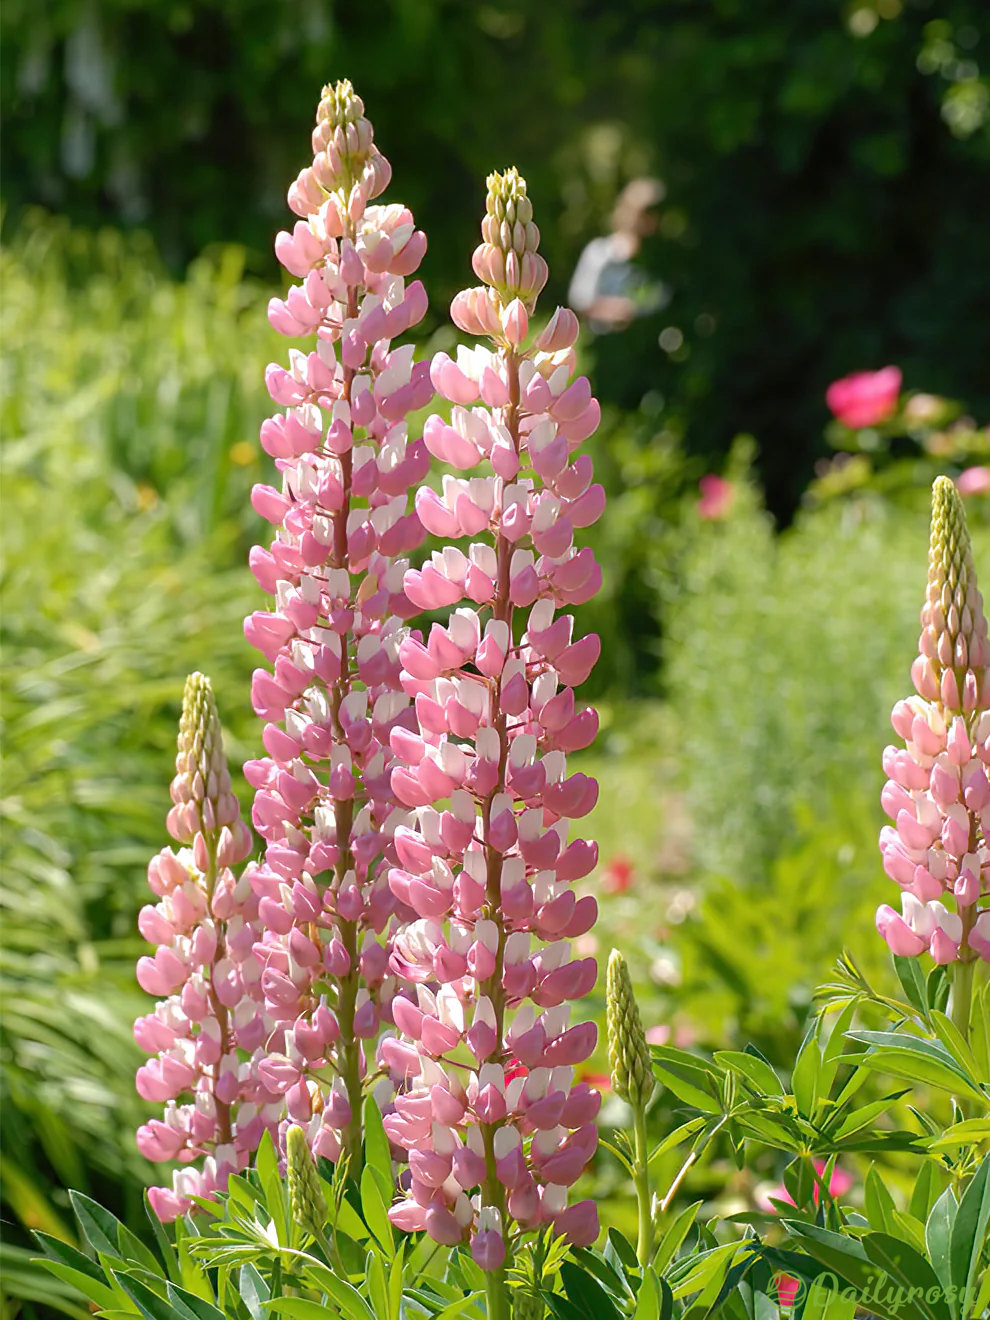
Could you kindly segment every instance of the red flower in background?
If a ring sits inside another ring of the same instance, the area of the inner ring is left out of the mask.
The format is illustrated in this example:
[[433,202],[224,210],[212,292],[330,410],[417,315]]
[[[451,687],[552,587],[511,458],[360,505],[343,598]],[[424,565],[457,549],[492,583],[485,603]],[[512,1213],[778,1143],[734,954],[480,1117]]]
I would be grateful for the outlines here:
[[698,515],[705,520],[720,520],[728,514],[735,496],[735,489],[732,483],[724,478],[715,474],[707,474],[698,481],[701,494],[698,504]]
[[602,873],[601,881],[604,892],[611,894],[625,893],[631,888],[635,873],[635,869],[631,861],[625,855],[619,854],[610,861]]
[[879,371],[855,373],[831,383],[826,393],[826,404],[840,422],[852,429],[857,429],[877,425],[891,416],[896,411],[903,375],[898,367],[889,366]]

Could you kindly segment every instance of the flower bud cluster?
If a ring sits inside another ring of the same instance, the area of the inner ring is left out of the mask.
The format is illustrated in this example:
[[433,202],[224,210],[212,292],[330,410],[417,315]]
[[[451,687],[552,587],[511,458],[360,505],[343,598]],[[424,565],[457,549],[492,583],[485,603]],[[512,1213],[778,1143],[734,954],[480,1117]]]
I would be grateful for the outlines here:
[[424,526],[449,543],[405,577],[404,592],[419,609],[451,609],[446,625],[435,622],[425,642],[409,636],[399,646],[402,688],[414,701],[419,728],[394,727],[392,788],[408,815],[393,831],[397,862],[389,876],[393,895],[418,916],[394,940],[389,967],[409,988],[392,1001],[397,1036],[382,1038],[380,1057],[406,1084],[385,1124],[391,1140],[408,1152],[407,1196],[390,1211],[397,1227],[426,1231],[440,1243],[469,1241],[474,1258],[485,1270],[500,1270],[513,1231],[551,1225],[575,1243],[589,1243],[598,1235],[595,1203],[568,1204],[569,1193],[596,1149],[599,1094],[573,1076],[596,1046],[595,1024],[570,1021],[570,1005],[596,984],[596,960],[574,956],[571,942],[590,931],[598,913],[594,897],[576,897],[572,883],[589,874],[598,860],[594,843],[569,838],[569,821],[585,816],[597,800],[597,784],[582,773],[567,774],[567,755],[593,742],[598,716],[575,700],[574,687],[587,678],[601,651],[597,635],[574,638],[572,607],[590,599],[602,578],[590,548],[577,549],[574,534],[599,518],[605,502],[588,457],[573,452],[596,427],[600,413],[585,378],[574,379],[577,318],[561,308],[529,345],[529,312],[546,277],[524,182],[514,171],[489,178],[488,211],[474,269],[491,286],[457,295],[451,312],[458,326],[493,340],[493,346],[435,355],[432,382],[453,405],[449,420],[431,415],[423,435],[433,457],[470,476],[445,475],[440,490],[421,486],[415,504]]
[[[244,1167],[266,1128],[277,1121],[280,1099],[269,1091],[259,1070],[271,1024],[265,1012],[260,969],[252,950],[261,932],[248,870],[238,879],[232,870],[251,850],[251,833],[240,818],[222,747],[219,721],[209,680],[196,672],[186,682],[168,829],[181,850],[164,849],[150,864],[147,878],[158,903],[142,908],[138,921],[141,934],[158,949],[138,961],[137,978],[144,991],[161,998],[154,1011],[135,1022],[136,1042],[153,1057],[137,1071],[137,1092],[146,1100],[166,1104],[164,1118],[148,1120],[136,1133],[139,1151],[152,1161],[179,1161],[172,1188],[156,1187],[149,1194],[154,1211],[165,1222],[191,1209],[191,1197],[209,1197],[226,1186],[227,1175]],[[191,1167],[198,1158],[205,1157],[201,1168]],[[176,1103],[185,1094],[193,1099]]]
[[608,962],[606,988],[606,1017],[609,1059],[613,1092],[636,1109],[645,1111],[655,1089],[650,1054],[627,963],[620,951],[613,949]]
[[401,904],[387,884],[387,864],[396,861],[391,842],[393,730],[414,728],[414,710],[400,682],[399,650],[416,607],[403,588],[408,555],[426,535],[407,493],[428,471],[429,455],[423,441],[410,439],[405,417],[434,396],[427,363],[413,363],[413,345],[394,347],[392,341],[422,319],[427,305],[422,283],[408,283],[427,246],[406,207],[371,205],[391,175],[349,82],[324,89],[313,138],[314,160],[289,191],[290,206],[303,218],[276,239],[277,258],[300,282],[268,306],[272,325],[287,336],[317,336],[311,351],[290,350],[290,367],[269,366],[267,387],[280,409],[261,428],[261,442],[282,478],[279,486],[258,485],[252,493],[253,508],[276,528],[271,547],[252,550],[251,569],[275,605],[246,619],[245,634],[271,665],[254,671],[251,701],[263,722],[266,756],[244,767],[255,794],[253,821],[266,844],[265,860],[251,876],[266,934],[257,944],[266,1010],[276,1023],[263,1071],[268,1084],[284,1098],[288,1119],[305,1127],[317,1153],[336,1160],[343,1146],[359,1161],[364,1048],[391,1019],[387,934]]
[[990,908],[979,906],[990,890],[990,652],[981,594],[978,589],[963,504],[952,481],[942,476],[934,483],[928,581],[919,648],[911,673],[918,695],[896,703],[891,722],[906,747],[886,747],[882,764],[889,777],[882,794],[883,810],[895,822],[881,831],[880,844],[886,873],[902,887],[901,914],[885,904],[877,912],[877,928],[895,954],[909,957],[927,951],[940,964],[990,957]]

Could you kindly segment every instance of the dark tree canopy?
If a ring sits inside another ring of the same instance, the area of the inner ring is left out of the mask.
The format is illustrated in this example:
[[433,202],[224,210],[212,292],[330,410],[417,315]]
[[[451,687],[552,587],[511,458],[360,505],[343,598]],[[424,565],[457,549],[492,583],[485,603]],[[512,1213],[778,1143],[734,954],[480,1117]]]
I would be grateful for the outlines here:
[[[990,57],[990,10],[979,0],[789,0],[555,0],[382,0],[372,5],[313,0],[50,0],[41,6],[8,0],[3,44],[4,194],[10,219],[26,204],[42,204],[84,223],[147,226],[177,268],[210,243],[236,240],[258,254],[256,267],[272,276],[271,231],[285,222],[284,187],[307,157],[309,127],[322,83],[348,75],[363,96],[395,173],[394,194],[412,205],[432,244],[423,272],[438,316],[467,273],[487,171],[515,162],[529,179],[552,273],[550,293],[562,299],[581,244],[600,230],[619,185],[636,172],[655,170],[669,185],[660,234],[647,256],[673,293],[668,309],[624,338],[622,357],[636,395],[663,396],[666,421],[713,464],[739,430],[755,433],[772,508],[788,515],[821,448],[825,384],[846,371],[898,362],[907,386],[963,397],[980,419],[990,414],[990,225],[990,112],[985,74]],[[680,348],[661,350],[656,333],[667,326],[681,333]]]

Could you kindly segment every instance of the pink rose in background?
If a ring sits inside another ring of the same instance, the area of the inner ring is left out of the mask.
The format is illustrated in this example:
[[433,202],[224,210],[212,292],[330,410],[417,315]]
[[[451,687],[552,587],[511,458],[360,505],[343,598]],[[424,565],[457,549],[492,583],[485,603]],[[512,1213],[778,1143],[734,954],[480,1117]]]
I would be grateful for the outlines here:
[[707,520],[719,520],[727,515],[734,499],[735,491],[733,484],[724,478],[715,474],[707,474],[700,479],[699,484],[701,495],[697,506],[700,518]]
[[980,495],[990,493],[990,467],[982,466],[973,466],[964,470],[956,480],[956,487],[962,496]]
[[851,429],[857,429],[877,425],[895,413],[903,375],[898,367],[889,366],[878,371],[856,373],[833,382],[826,392],[826,404],[840,422]]

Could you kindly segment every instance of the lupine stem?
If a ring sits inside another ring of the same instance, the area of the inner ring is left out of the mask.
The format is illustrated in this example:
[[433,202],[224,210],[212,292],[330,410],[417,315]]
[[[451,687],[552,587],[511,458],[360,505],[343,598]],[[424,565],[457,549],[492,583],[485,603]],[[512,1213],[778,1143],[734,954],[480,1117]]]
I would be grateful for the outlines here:
[[952,994],[952,1007],[951,1016],[953,1023],[967,1042],[969,1038],[973,984],[976,964],[974,958],[966,961],[958,960],[953,967]]
[[645,1108],[637,1105],[634,1112],[634,1147],[633,1180],[637,1198],[638,1222],[637,1257],[644,1271],[652,1256],[653,1240],[651,1201],[648,1171],[648,1152]]

